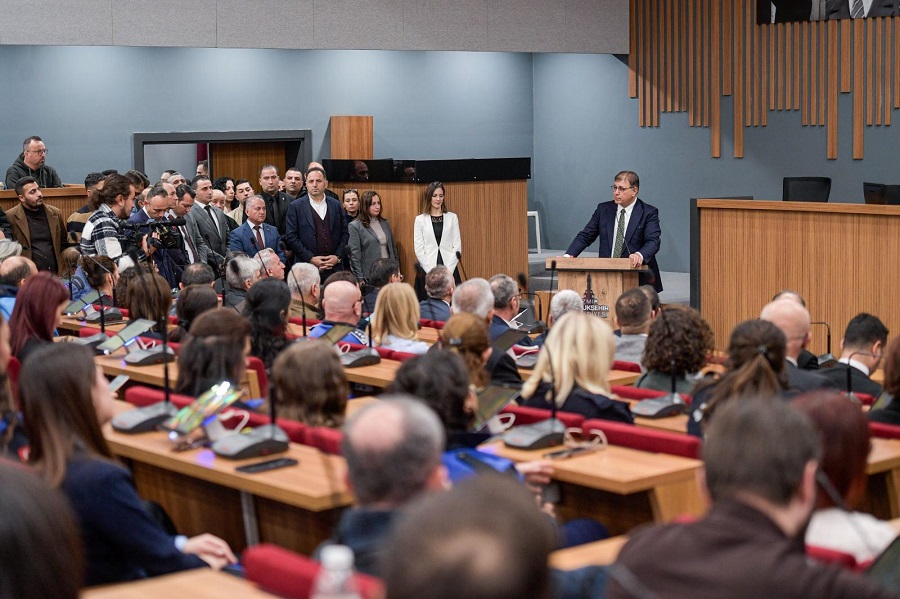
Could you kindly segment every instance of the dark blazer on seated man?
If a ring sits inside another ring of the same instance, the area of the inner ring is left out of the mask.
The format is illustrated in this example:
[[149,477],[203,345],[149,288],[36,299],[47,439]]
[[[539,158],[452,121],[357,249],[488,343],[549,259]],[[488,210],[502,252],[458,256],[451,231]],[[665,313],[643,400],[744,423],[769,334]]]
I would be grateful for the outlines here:
[[816,371],[811,371],[805,370],[796,366],[790,361],[786,361],[785,367],[788,378],[788,385],[790,389],[798,391],[802,393],[820,389],[836,389],[834,382]]
[[[489,338],[491,342],[495,341],[498,338],[505,332],[509,330],[514,330],[500,317],[495,314],[489,328]],[[523,338],[515,344],[517,345],[526,346],[533,346],[534,342],[531,337],[523,334]]]
[[[898,0],[872,0],[869,9],[864,15],[866,17],[875,17],[894,16],[898,14]],[[828,19],[844,19],[851,18],[851,7],[854,0],[826,0],[826,14]],[[863,2],[863,10],[865,10],[865,2]]]
[[865,373],[861,370],[857,368],[844,363],[839,363],[829,368],[818,371],[833,383],[839,390],[844,391],[847,389],[847,371],[850,370],[851,374],[851,391],[858,393],[863,393],[877,398],[882,394],[883,390],[882,386],[873,380]]
[[[627,258],[631,253],[640,253],[643,257],[643,263],[649,267],[649,271],[639,271],[639,285],[650,284],[658,292],[663,291],[659,269],[655,256],[659,249],[661,232],[658,209],[637,198],[634,202],[634,207],[629,219],[625,233],[623,246],[619,257]],[[569,256],[577,256],[586,248],[599,238],[599,258],[610,258],[612,253],[617,222],[617,205],[613,200],[599,204],[583,230],[578,233],[566,251]]]
[[310,262],[314,256],[327,255],[335,255],[342,261],[330,271],[322,272],[325,277],[333,271],[346,270],[348,232],[341,205],[337,200],[326,196],[326,204],[327,208],[325,221],[328,237],[327,242],[318,238],[314,219],[319,215],[314,215],[309,196],[303,196],[290,204],[287,212],[286,229],[284,237],[288,248],[293,252],[295,261]]
[[[229,251],[235,251],[244,252],[251,258],[256,256],[260,249],[253,229],[254,225],[248,219],[245,222],[231,233],[229,241]],[[281,238],[276,227],[264,222],[261,226],[261,233],[265,247],[276,252],[282,262],[286,262],[286,257],[283,251],[280,247]]]
[[435,321],[447,321],[450,317],[450,304],[440,299],[430,297],[420,303],[420,318]]

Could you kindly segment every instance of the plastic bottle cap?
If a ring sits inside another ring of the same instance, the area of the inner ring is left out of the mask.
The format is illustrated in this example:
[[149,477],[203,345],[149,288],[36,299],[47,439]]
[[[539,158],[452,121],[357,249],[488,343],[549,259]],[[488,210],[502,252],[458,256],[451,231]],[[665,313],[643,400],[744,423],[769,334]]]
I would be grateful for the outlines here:
[[352,568],[354,561],[354,556],[352,551],[349,547],[342,545],[329,545],[323,548],[321,555],[321,564],[327,569],[347,569]]

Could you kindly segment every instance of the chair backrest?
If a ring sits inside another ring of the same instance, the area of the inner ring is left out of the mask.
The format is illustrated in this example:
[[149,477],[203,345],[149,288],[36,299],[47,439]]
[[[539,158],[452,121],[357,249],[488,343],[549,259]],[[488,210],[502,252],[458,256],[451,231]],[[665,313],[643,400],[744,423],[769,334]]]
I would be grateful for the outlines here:
[[267,396],[269,389],[269,383],[264,363],[260,358],[253,356],[249,356],[247,359],[247,367],[256,373],[260,391],[263,396]]
[[[164,390],[154,387],[146,387],[142,385],[134,385],[125,390],[124,396],[125,401],[137,407],[144,407],[164,401]],[[176,407],[181,408],[191,404],[195,398],[191,396],[179,394],[170,393],[170,398],[172,402]]]
[[885,204],[885,184],[865,182],[863,184],[864,202],[867,204]]
[[863,567],[868,566],[868,562],[862,564],[857,562],[854,555],[840,551],[828,548],[810,545],[806,545],[805,552],[807,557],[820,563],[836,565],[854,571],[861,571]]
[[900,185],[884,185],[884,194],[885,204],[890,205],[900,205]]
[[[271,544],[263,543],[247,548],[242,555],[242,560],[246,573],[247,579],[257,584],[264,590],[289,599],[308,599],[311,595],[316,577],[320,569],[320,565],[310,558]],[[378,578],[356,573],[355,578],[360,594],[366,599],[373,599],[384,596],[383,583]]]
[[343,434],[341,430],[324,427],[308,427],[306,439],[306,444],[314,447],[325,453],[336,455],[342,455],[342,447]]
[[823,202],[827,202],[830,196],[831,182],[831,178],[827,177],[783,177],[783,201]]
[[[307,316],[306,323],[307,329],[321,322],[321,320]],[[290,323],[295,324],[301,326],[303,325],[303,317],[292,317],[288,319]]]
[[634,426],[634,425],[599,419],[591,419],[583,422],[581,426],[582,430],[587,433],[594,429],[602,430],[610,444],[656,453],[663,453],[696,459],[699,459],[701,443],[699,437],[683,433],[679,433]]
[[637,373],[641,373],[641,365],[637,363],[617,360],[614,360],[612,367],[613,370],[619,370]]
[[854,393],[862,404],[866,406],[872,406],[877,398],[869,394],[858,392],[854,392]]
[[11,355],[7,367],[7,372],[10,384],[10,390],[17,410],[21,410],[21,407],[19,399],[19,385],[18,385],[21,367],[21,363],[18,358]]
[[[511,405],[508,405],[500,411],[503,413],[510,413],[515,415],[514,425],[520,425],[531,424],[549,419],[552,413],[549,409],[527,407]],[[586,418],[582,415],[568,412],[557,411],[557,418],[564,423],[566,427],[580,427]]]
[[879,422],[871,422],[868,423],[870,432],[873,437],[888,438],[893,438],[895,439],[900,438],[900,426]]

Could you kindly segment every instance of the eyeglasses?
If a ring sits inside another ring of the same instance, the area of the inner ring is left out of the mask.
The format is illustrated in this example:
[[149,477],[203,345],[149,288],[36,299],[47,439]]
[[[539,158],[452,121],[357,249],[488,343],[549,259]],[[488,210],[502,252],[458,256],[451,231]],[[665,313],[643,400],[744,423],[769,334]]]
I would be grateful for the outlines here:
[[46,148],[45,149],[33,150],[27,150],[24,152],[29,153],[33,153],[41,155],[46,155],[48,151]]
[[616,185],[612,185],[610,189],[614,192],[620,192],[620,193],[634,188],[633,186],[625,187],[618,186]]

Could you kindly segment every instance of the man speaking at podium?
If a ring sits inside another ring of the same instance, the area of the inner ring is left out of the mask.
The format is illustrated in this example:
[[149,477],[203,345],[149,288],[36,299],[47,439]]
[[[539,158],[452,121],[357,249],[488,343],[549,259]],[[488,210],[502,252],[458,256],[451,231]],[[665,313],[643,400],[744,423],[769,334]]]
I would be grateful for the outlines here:
[[639,176],[631,171],[623,171],[618,173],[612,186],[613,200],[600,203],[582,231],[578,233],[566,251],[565,257],[576,257],[599,237],[599,257],[630,258],[633,268],[646,264],[650,271],[639,271],[639,285],[650,284],[659,292],[663,290],[659,269],[655,256],[660,247],[660,229],[658,209],[638,199]]

